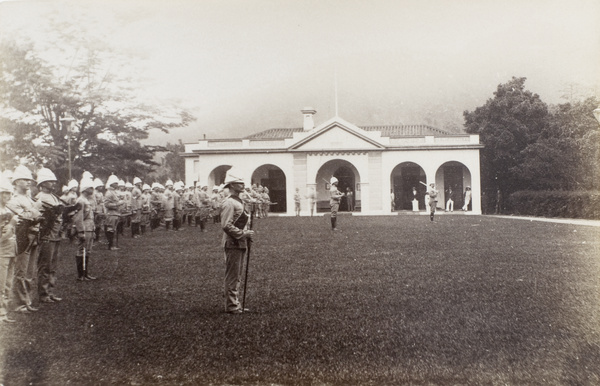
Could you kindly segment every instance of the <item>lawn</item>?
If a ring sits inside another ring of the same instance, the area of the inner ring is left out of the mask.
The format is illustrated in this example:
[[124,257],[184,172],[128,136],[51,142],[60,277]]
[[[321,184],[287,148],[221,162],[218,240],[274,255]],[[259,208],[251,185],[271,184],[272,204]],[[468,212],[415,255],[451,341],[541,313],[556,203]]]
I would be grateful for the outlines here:
[[258,219],[251,258],[246,305],[253,312],[233,316],[223,313],[222,283],[224,267],[220,227],[210,223],[206,234],[188,226],[178,233],[161,229],[140,239],[123,238],[120,251],[106,251],[100,244],[94,254],[91,273],[100,278],[92,283],[75,281],[74,245],[63,243],[58,288],[62,303],[41,305],[40,313],[16,316],[18,325],[0,325],[0,362],[4,384],[86,385],[91,384],[242,384],[370,385],[394,384],[441,385],[452,384],[600,385],[600,228],[550,223],[532,222],[482,216],[441,215],[432,223],[424,216],[356,217],[344,215],[337,221],[341,232],[330,232],[328,217]]

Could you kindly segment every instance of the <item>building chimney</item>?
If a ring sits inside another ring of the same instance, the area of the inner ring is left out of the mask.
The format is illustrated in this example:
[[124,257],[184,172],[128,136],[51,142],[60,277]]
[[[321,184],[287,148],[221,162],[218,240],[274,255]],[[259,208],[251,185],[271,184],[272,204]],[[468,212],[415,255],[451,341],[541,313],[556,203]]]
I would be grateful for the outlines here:
[[311,107],[306,107],[301,110],[301,111],[304,117],[303,130],[306,131],[312,130],[315,126],[314,124],[313,115],[316,114],[316,110]]

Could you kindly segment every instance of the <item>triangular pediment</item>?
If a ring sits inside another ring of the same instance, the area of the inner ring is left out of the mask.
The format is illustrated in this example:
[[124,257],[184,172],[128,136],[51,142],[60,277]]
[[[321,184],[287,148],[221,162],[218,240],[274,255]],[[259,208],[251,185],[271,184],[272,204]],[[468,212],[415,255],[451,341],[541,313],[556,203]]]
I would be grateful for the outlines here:
[[374,150],[386,147],[378,141],[372,138],[372,133],[369,133],[339,118],[334,118],[310,131],[298,136],[289,148],[291,150]]

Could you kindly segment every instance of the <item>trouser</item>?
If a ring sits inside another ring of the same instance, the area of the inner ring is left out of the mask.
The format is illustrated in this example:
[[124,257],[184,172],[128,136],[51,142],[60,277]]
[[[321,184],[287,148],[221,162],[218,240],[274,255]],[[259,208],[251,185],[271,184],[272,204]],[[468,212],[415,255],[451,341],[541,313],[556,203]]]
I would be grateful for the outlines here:
[[40,300],[48,298],[55,295],[54,293],[54,289],[56,285],[56,271],[58,262],[59,250],[59,241],[53,241],[43,240],[40,244],[38,262],[38,293]]
[[336,229],[337,221],[337,215],[339,207],[339,203],[334,203],[336,204],[331,204],[331,223],[332,229]]
[[117,215],[109,215],[106,217],[105,228],[105,235],[107,239],[108,243],[108,247],[109,251],[114,245],[115,241],[116,230],[118,226],[119,220],[119,216]]
[[447,199],[446,207],[446,211],[453,211],[454,207],[454,201],[450,199],[448,201]]
[[76,264],[78,273],[78,277],[81,278],[88,276],[89,262],[91,251],[92,244],[93,240],[93,232],[89,231],[84,232],[80,232],[78,235],[78,249],[76,255]]
[[13,256],[8,257],[4,256],[0,256],[0,318],[6,315],[8,311],[8,295],[10,294],[12,278],[14,273],[14,253]]
[[37,278],[37,263],[38,251],[37,234],[30,234],[29,237],[31,246],[21,253],[17,255],[15,259],[13,288],[12,299],[12,306],[15,310],[32,304],[33,300],[33,284],[34,278]]
[[225,256],[226,270],[224,283],[225,297],[225,311],[234,311],[242,308],[239,299],[240,286],[242,277],[244,260],[246,249],[235,249],[225,248]]
[[136,237],[135,236],[140,234],[140,222],[135,221],[137,222],[131,222],[131,233],[132,237]]

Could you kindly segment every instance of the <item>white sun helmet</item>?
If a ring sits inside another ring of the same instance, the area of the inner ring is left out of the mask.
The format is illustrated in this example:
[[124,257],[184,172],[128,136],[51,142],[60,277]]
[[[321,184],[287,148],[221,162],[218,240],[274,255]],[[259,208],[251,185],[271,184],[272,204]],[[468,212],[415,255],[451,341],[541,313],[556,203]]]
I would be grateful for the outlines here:
[[116,175],[112,174],[113,175],[110,175],[106,183],[106,188],[107,188],[116,183],[118,184],[119,180],[119,179]]
[[8,179],[3,176],[1,176],[0,179],[0,193],[5,192],[13,193],[13,187],[11,183]]
[[57,181],[57,179],[55,175],[50,169],[46,168],[42,168],[37,171],[37,177],[36,184],[39,186],[41,183],[49,181]]
[[75,179],[72,179],[68,182],[67,186],[69,190],[78,188],[79,184]]
[[34,181],[31,171],[27,167],[23,165],[18,165],[15,169],[12,176],[12,181],[14,184],[14,181],[21,179]]
[[90,178],[83,178],[80,182],[79,186],[80,192],[84,192],[86,190],[92,188],[93,190],[94,186],[94,181]]

